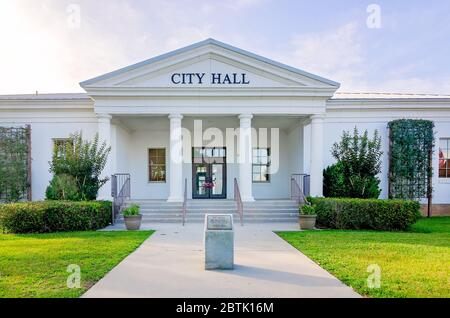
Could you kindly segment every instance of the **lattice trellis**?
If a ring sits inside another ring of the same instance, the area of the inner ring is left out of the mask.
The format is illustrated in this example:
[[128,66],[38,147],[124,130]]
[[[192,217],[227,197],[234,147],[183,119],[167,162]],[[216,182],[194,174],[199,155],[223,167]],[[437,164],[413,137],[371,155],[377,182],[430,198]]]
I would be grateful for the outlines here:
[[31,200],[31,129],[29,125],[25,127],[0,127],[0,202],[13,202],[18,201]]
[[415,200],[423,198],[428,198],[429,202],[429,208],[431,207],[432,187],[432,156],[434,144],[434,122],[426,120],[403,119],[393,121],[388,124],[390,141],[389,154],[389,197],[396,199],[410,199]]

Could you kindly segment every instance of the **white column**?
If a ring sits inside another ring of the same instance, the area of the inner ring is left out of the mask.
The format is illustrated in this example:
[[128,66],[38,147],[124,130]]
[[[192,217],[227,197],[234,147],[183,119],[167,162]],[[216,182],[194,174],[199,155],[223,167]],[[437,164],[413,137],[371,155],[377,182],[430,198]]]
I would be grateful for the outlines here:
[[254,115],[248,114],[243,114],[239,116],[240,121],[239,142],[239,186],[241,194],[242,201],[246,202],[250,202],[254,201],[252,193],[252,138],[251,121]]
[[310,160],[310,192],[311,196],[319,197],[323,197],[323,177],[324,147],[324,115],[311,115],[311,121]]
[[169,187],[170,191],[169,195],[168,202],[183,202],[183,188],[182,165],[182,130],[181,123],[183,116],[179,114],[169,114],[170,124],[170,150],[169,173]]
[[[108,114],[97,114],[98,122],[98,130],[99,140],[100,144],[106,141],[107,147],[112,146],[111,139],[111,120],[112,116]],[[108,156],[106,164],[102,172],[101,177],[102,179],[108,176],[109,180],[99,189],[98,196],[98,200],[111,200],[111,182],[110,180],[112,172],[112,158],[113,152],[111,151]]]

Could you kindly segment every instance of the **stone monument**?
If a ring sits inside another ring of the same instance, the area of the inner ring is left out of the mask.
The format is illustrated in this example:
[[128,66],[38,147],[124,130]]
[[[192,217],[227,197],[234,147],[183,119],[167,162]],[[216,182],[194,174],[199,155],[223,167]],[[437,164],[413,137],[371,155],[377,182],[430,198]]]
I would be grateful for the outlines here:
[[233,217],[231,214],[205,214],[205,232],[204,236],[205,256],[205,270],[221,269],[230,270],[234,268],[234,240]]

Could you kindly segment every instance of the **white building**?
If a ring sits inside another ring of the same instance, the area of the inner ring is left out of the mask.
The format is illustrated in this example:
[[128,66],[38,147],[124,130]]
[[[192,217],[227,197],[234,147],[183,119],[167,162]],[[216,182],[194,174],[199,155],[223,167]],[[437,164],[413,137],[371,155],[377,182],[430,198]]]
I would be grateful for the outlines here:
[[[401,118],[417,118],[433,120],[435,124],[436,144],[442,148],[445,158],[439,158],[439,151],[434,151],[434,204],[450,204],[450,170],[439,171],[439,160],[448,158],[450,142],[450,96],[433,95],[337,93],[338,83],[268,59],[210,39],[80,83],[86,94],[60,94],[0,96],[0,126],[32,125],[32,191],[34,200],[44,199],[46,188],[51,177],[48,163],[51,159],[54,140],[66,138],[73,132],[82,130],[85,137],[90,138],[97,132],[113,148],[104,174],[131,173],[131,196],[135,199],[183,200],[184,180],[187,179],[187,194],[188,198],[233,198],[234,178],[238,180],[243,201],[290,198],[291,174],[310,174],[310,194],[317,196],[322,195],[322,169],[334,162],[330,152],[332,144],[340,139],[343,130],[351,130],[356,126],[361,131],[368,129],[371,134],[376,128],[381,134],[384,154],[381,177],[382,199],[387,197],[387,165],[388,151],[387,122]],[[229,128],[242,128],[237,147],[231,147],[223,140],[211,141],[212,136],[221,133],[226,137]],[[197,158],[201,147],[217,156],[213,163],[196,160],[170,160],[181,151],[185,159]],[[250,127],[256,128],[258,134],[267,130],[269,136],[267,144],[253,144],[247,141],[251,133]],[[271,168],[277,172],[267,176],[266,156],[279,153],[278,169]],[[191,145],[181,142],[181,128],[185,128],[192,134]],[[201,121],[203,137],[195,141],[194,127]],[[259,158],[251,160],[236,160],[238,153],[251,154]],[[101,189],[101,198],[110,198],[110,184]],[[215,187],[210,191],[202,186],[204,181],[214,181]]]

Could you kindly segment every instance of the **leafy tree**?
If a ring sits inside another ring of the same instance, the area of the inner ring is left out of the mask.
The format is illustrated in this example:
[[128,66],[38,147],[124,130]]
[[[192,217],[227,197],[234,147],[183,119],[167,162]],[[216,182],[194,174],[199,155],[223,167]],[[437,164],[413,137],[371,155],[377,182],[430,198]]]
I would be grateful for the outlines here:
[[110,147],[107,147],[106,142],[99,144],[98,133],[92,141],[87,141],[83,140],[82,133],[78,132],[71,135],[68,141],[61,145],[55,145],[53,154],[53,158],[50,164],[50,172],[57,176],[66,175],[72,176],[75,179],[79,195],[77,199],[82,200],[94,200],[97,198],[98,190],[107,182],[109,178],[103,178],[102,180],[100,176],[106,164],[108,156],[110,152]]
[[324,171],[324,193],[329,196],[340,197],[363,198],[378,198],[381,192],[379,185],[380,181],[377,176],[381,171],[381,157],[383,153],[381,150],[381,139],[377,130],[376,130],[372,139],[369,138],[367,130],[361,136],[355,126],[355,128],[352,136],[349,131],[344,131],[341,141],[333,145],[331,153],[337,161],[337,164],[329,167]]

